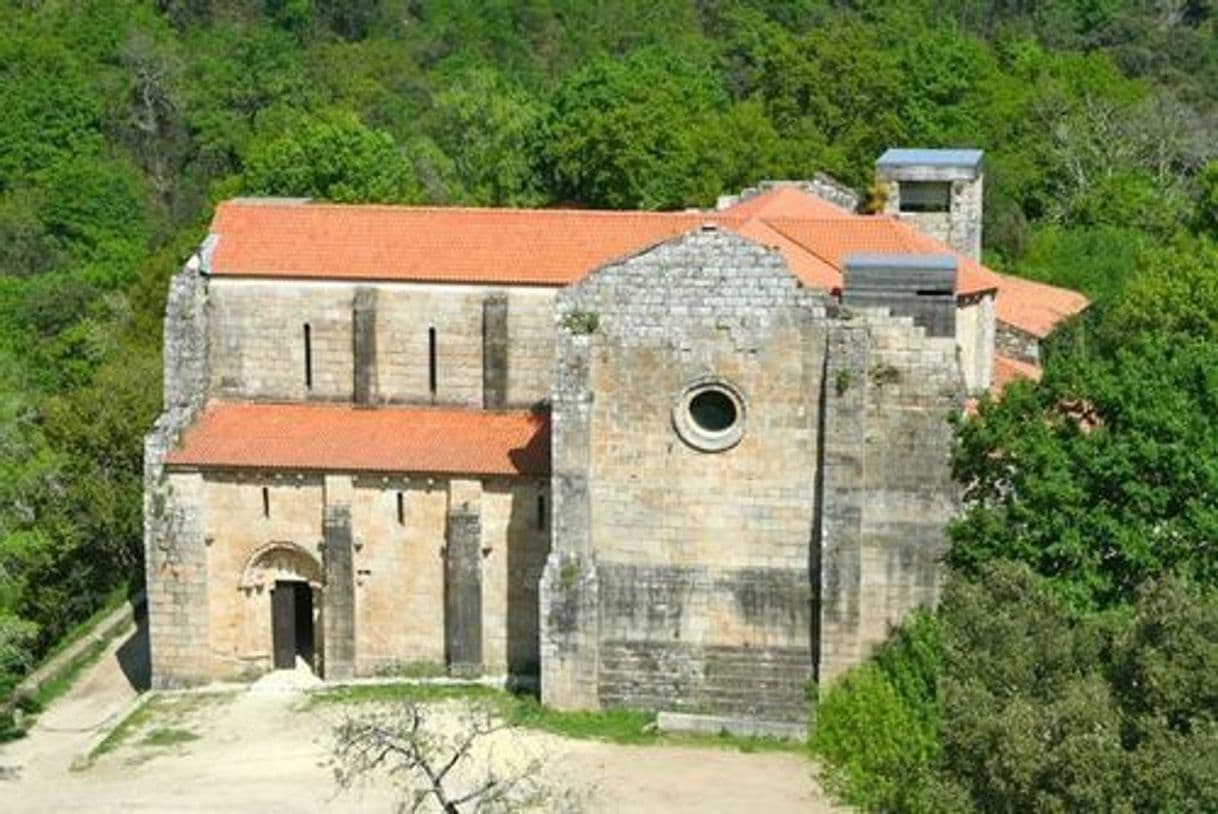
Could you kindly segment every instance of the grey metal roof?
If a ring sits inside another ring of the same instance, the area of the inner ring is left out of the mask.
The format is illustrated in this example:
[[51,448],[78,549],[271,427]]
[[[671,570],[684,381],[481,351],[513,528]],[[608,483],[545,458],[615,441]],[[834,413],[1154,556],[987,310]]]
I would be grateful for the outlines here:
[[984,152],[978,149],[933,149],[911,148],[889,148],[876,162],[877,166],[889,167],[919,165],[923,166],[975,168],[981,162]]
[[949,254],[914,253],[855,253],[846,255],[844,259],[844,266],[848,269],[907,269],[938,270],[955,270],[958,264],[957,256]]

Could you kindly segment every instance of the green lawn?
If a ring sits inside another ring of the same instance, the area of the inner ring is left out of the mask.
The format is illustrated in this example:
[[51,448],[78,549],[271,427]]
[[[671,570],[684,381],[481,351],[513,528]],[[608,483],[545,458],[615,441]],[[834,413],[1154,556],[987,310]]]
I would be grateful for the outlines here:
[[726,734],[713,735],[666,733],[658,730],[655,714],[647,711],[623,709],[592,711],[561,711],[544,707],[532,694],[512,693],[478,684],[422,684],[400,683],[341,687],[320,690],[311,694],[306,710],[320,705],[464,700],[488,704],[509,724],[548,732],[568,738],[602,740],[615,743],[635,745],[681,745],[714,746],[735,749],[743,752],[778,751],[806,754],[805,743],[770,737],[743,737]]

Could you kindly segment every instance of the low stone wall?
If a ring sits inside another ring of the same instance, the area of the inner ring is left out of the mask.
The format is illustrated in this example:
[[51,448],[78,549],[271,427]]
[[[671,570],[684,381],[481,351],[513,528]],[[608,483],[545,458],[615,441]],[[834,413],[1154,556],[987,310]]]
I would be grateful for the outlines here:
[[1040,350],[1038,338],[1007,323],[997,322],[995,336],[995,345],[997,353],[1021,361],[1032,364],[1040,364]]
[[136,616],[143,612],[146,600],[145,593],[141,591],[101,619],[85,634],[44,663],[22,680],[15,688],[9,699],[0,704],[0,715],[11,713],[18,699],[35,695],[44,686],[50,683],[67,671],[86,653],[100,643],[107,642],[122,631],[135,625]]

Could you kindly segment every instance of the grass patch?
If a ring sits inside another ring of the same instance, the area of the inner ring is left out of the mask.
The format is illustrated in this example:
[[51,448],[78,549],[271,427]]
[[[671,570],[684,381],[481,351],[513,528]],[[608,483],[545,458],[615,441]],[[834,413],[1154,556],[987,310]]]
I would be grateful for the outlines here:
[[149,731],[141,742],[141,745],[155,747],[167,747],[196,740],[200,737],[192,731],[169,727],[171,728],[157,728]]
[[604,740],[624,744],[652,744],[661,742],[668,736],[660,733],[655,724],[655,714],[640,710],[618,709],[598,711],[561,711],[545,707],[532,696],[508,696],[513,699],[503,717],[512,725],[536,729],[571,738]]
[[97,758],[114,751],[131,740],[137,733],[146,732],[139,746],[166,746],[198,739],[198,735],[183,726],[190,715],[212,705],[229,702],[236,693],[199,693],[189,695],[155,696],[133,711],[113,728],[109,734],[91,751],[83,768],[87,768]]
[[640,710],[614,709],[595,711],[561,711],[544,707],[533,695],[522,693],[516,694],[478,684],[404,684],[359,685],[321,690],[311,694],[305,709],[334,704],[413,702],[434,702],[461,700],[489,703],[509,725],[543,731],[571,739],[598,740],[627,745],[678,745],[728,748],[747,753],[781,751],[807,756],[806,743],[771,737],[742,737],[724,733],[712,735],[661,732],[657,727],[655,713]]
[[115,726],[110,732],[88,755],[88,764],[95,759],[113,751],[125,742],[132,734],[141,729],[151,721],[156,713],[157,699],[153,699],[134,710]]
[[[41,710],[66,693],[85,670],[97,662],[114,637],[108,637],[93,643],[67,664],[65,668],[48,681],[42,684],[31,697],[36,709]],[[117,636],[129,629],[115,633]]]
[[412,661],[395,663],[381,668],[376,671],[376,675],[380,677],[405,678],[435,678],[447,675],[447,670],[445,665],[436,662],[426,661]]

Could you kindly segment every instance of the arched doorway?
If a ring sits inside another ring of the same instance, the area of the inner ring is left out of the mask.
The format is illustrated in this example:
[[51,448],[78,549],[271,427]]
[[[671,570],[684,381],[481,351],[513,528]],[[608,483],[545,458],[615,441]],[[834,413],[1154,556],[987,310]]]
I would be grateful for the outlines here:
[[269,596],[272,666],[276,669],[294,669],[301,661],[320,676],[323,670],[322,597],[324,584],[321,564],[305,549],[292,542],[274,541],[260,547],[251,554],[243,571],[239,587],[248,596],[255,594]]

